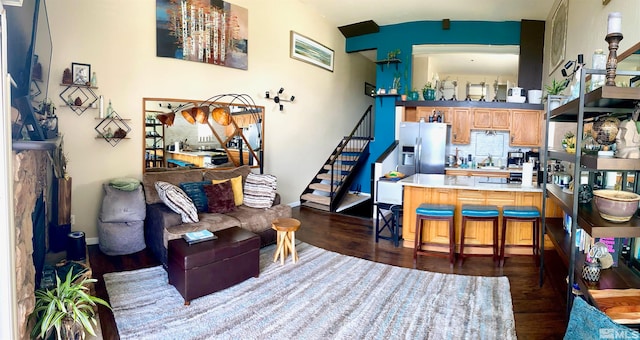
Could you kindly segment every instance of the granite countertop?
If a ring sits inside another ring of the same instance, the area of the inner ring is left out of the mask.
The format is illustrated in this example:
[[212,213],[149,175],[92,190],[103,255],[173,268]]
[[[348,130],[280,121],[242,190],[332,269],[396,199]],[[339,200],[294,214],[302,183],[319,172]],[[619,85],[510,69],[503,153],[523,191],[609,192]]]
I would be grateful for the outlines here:
[[485,177],[469,176],[457,176],[434,174],[416,174],[398,181],[401,185],[406,186],[430,188],[460,189],[494,191],[508,191],[531,192],[542,192],[542,188],[535,184],[529,187],[517,183],[509,184],[497,183],[497,179],[489,180]]

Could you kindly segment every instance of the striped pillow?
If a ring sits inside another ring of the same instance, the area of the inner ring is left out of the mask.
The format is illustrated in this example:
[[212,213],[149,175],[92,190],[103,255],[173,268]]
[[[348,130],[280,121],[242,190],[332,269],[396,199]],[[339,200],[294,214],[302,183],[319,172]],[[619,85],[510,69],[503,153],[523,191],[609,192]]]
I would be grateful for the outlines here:
[[199,221],[197,210],[194,204],[187,194],[178,187],[169,183],[161,181],[155,182],[155,187],[162,202],[175,212],[181,215],[183,223],[194,223]]
[[244,188],[243,204],[249,207],[256,208],[268,208],[272,206],[275,198],[277,182],[276,176],[264,174],[256,174],[250,173],[247,177]]

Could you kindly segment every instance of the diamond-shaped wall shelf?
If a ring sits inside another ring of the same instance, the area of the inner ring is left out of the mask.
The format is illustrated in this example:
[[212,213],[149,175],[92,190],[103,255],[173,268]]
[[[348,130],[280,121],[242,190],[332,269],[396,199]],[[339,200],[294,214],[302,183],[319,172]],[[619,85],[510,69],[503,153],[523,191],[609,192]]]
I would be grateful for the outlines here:
[[[89,108],[93,106],[98,100],[98,96],[94,92],[90,86],[82,85],[68,85],[62,84],[67,86],[64,91],[60,93],[60,97],[77,115],[81,115]],[[76,105],[75,102],[78,98],[81,105]]]
[[100,138],[103,138],[110,144],[114,147],[123,139],[124,139],[131,130],[124,120],[113,110],[112,113],[102,120],[95,128]]

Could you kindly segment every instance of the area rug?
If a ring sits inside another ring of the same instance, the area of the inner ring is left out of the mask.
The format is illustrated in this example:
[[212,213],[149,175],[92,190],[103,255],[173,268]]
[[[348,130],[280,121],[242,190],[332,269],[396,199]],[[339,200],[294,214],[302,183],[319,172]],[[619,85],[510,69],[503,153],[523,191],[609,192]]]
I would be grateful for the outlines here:
[[192,301],[190,306],[185,306],[181,295],[168,282],[166,271],[161,267],[124,272],[105,274],[104,279],[121,339],[396,339],[516,339],[515,327],[509,283],[507,277],[482,277],[435,273],[392,266],[331,252],[300,242],[297,246],[300,259],[295,265],[290,259],[283,265],[273,262],[273,246],[262,248],[260,255],[261,275],[227,289]]

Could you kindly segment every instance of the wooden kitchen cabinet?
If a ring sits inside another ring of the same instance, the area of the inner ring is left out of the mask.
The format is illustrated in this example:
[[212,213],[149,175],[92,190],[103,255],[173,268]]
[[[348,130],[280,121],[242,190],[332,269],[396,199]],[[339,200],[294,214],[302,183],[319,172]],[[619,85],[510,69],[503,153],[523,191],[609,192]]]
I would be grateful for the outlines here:
[[[504,205],[528,205],[535,206],[541,209],[542,201],[542,192],[493,191],[438,188],[431,188],[404,186],[403,221],[403,246],[413,248],[415,240],[416,216],[415,211],[421,203],[438,204],[453,204],[456,208],[454,221],[456,236],[456,248],[458,252],[461,236],[461,209],[463,204],[496,205],[501,210]],[[493,243],[493,230],[490,224],[485,222],[468,222],[465,238],[465,254],[484,254],[491,253],[491,248],[476,247],[472,245],[489,244]],[[505,253],[510,254],[531,254],[531,249],[524,247],[509,247],[509,245],[532,245],[532,223],[524,223],[508,222],[506,240],[507,247]],[[441,221],[425,221],[422,238],[423,242],[434,242],[442,245],[427,246],[422,248],[433,251],[448,252],[448,225]],[[501,238],[502,215],[500,216],[499,225],[499,237]],[[547,213],[547,217],[554,216]]]
[[451,140],[451,144],[470,144],[471,124],[471,113],[470,109],[466,108],[452,108],[452,112],[453,118],[452,117]]
[[[404,207],[411,206],[413,213],[409,214],[403,214],[403,236],[405,247],[413,247],[415,239],[416,223],[416,216],[415,211],[420,204],[427,202],[434,204],[447,204],[456,205],[456,190],[433,188],[413,188],[410,190],[404,190]],[[428,242],[443,243],[442,247],[436,246],[432,248],[427,247],[423,249],[442,251],[448,251],[449,237],[449,227],[447,222],[443,221],[425,221],[423,225],[422,242]]]
[[477,129],[509,130],[511,126],[511,114],[510,110],[506,109],[475,109],[473,114],[472,129]]
[[539,147],[542,139],[542,112],[537,110],[512,110],[512,120],[510,138],[510,146]]

